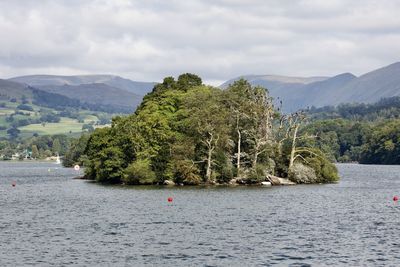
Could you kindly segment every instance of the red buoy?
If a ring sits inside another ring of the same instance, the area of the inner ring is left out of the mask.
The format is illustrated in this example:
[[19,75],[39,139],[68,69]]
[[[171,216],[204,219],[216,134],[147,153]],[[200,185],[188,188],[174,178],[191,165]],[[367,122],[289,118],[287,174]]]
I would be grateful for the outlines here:
[[399,197],[398,196],[394,196],[393,198],[393,202],[394,200],[395,202],[399,200]]
[[12,187],[15,187],[16,186],[16,182],[14,180],[12,183]]
[[172,197],[168,197],[167,201],[168,199],[168,202],[172,202],[173,200],[173,198]]

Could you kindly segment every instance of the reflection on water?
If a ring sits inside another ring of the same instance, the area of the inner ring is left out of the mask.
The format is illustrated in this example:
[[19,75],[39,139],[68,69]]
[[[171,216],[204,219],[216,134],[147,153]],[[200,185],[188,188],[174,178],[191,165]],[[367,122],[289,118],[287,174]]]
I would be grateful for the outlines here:
[[[400,207],[391,200],[395,194],[400,195],[400,166],[388,166],[338,165],[343,180],[338,184],[264,188],[258,187],[213,187],[209,188],[187,187],[139,187],[103,186],[85,181],[70,179],[77,175],[74,170],[61,168],[57,165],[41,163],[0,163],[0,266],[41,265],[130,265],[158,265],[177,266],[200,265],[217,266],[290,265],[295,266],[320,265],[373,266],[388,265],[395,266],[400,264]],[[172,204],[167,201],[168,197],[173,197]],[[12,181],[16,181],[16,187],[11,186]]]

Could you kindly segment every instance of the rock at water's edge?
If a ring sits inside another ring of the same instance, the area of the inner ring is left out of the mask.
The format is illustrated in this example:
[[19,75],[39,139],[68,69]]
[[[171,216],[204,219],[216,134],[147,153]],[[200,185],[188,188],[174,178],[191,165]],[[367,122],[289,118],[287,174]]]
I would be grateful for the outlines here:
[[294,185],[297,184],[293,182],[288,179],[279,177],[273,175],[269,175],[268,178],[268,179],[271,183],[273,185]]
[[166,180],[162,183],[165,185],[171,185],[171,186],[176,184],[172,181],[170,180]]

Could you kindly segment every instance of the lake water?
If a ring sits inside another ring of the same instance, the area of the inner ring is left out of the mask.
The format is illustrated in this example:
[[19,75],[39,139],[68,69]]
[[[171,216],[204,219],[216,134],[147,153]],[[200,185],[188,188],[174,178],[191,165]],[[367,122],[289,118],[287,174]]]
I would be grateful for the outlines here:
[[[268,266],[272,265],[285,266],[400,266],[400,203],[393,203],[393,195],[400,195],[400,166],[338,165],[342,179],[339,184],[264,188],[256,187],[217,188],[177,187],[172,188],[104,186],[86,181],[71,179],[78,174],[73,170],[46,163],[1,163],[0,164],[0,266],[50,265],[101,266]],[[168,204],[167,197],[173,197],[173,202]],[[16,180],[16,187],[10,186]]]

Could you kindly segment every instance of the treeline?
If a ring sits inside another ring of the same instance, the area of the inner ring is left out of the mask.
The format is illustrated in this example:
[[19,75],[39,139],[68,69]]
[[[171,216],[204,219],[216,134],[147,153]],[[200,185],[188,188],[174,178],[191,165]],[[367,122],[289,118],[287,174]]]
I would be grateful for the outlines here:
[[355,121],[367,121],[371,122],[379,120],[388,119],[395,119],[400,118],[400,97],[392,97],[388,98],[384,98],[379,101],[375,103],[369,104],[361,103],[345,104],[341,104],[337,106],[327,106],[319,108],[311,107],[308,113],[312,119],[317,120],[334,119],[341,118],[350,120]]
[[302,112],[286,115],[281,114],[274,108],[272,99],[265,88],[252,86],[245,80],[236,81],[225,90],[203,85],[201,78],[193,74],[181,74],[176,81],[173,77],[164,78],[163,83],[156,85],[151,93],[145,96],[143,101],[134,114],[124,117],[115,117],[110,128],[97,129],[89,136],[85,136],[75,142],[69,152],[65,164],[69,166],[80,161],[85,165],[85,177],[104,183],[147,184],[159,184],[167,181],[182,184],[191,184],[239,183],[252,184],[267,180],[270,175],[287,177],[298,183],[332,182],[338,179],[337,170],[319,149],[308,146],[304,141],[311,137],[300,132],[302,125],[306,118]]
[[302,131],[318,136],[314,141],[313,145],[318,147],[333,160],[341,162],[357,162],[367,164],[400,164],[400,118],[400,97],[393,97],[391,98],[383,99],[376,103],[372,104],[347,104],[336,107],[326,107],[310,110],[311,116],[314,120]]
[[17,141],[5,141],[7,140],[0,141],[0,159],[5,160],[10,160],[15,156],[21,160],[26,159],[44,159],[51,156],[64,155],[69,149],[72,139],[64,135],[54,135],[50,136],[34,136],[30,138],[16,142]]

